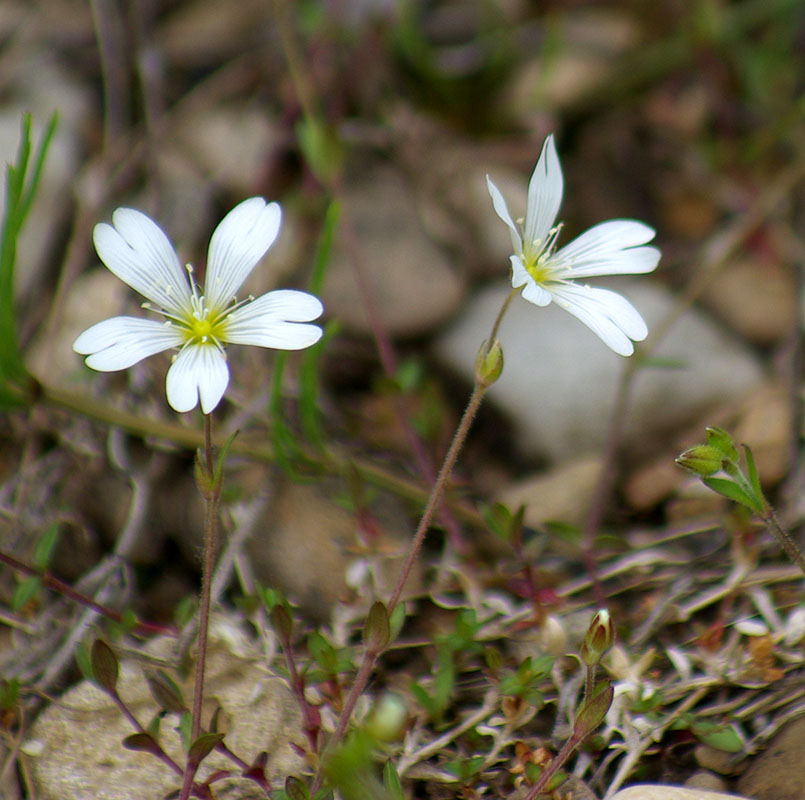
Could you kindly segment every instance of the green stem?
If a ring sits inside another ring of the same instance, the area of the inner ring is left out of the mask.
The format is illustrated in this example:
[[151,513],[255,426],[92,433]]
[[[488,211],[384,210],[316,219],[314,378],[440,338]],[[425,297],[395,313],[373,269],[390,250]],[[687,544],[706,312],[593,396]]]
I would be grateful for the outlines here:
[[767,512],[761,517],[767,529],[774,537],[780,546],[792,562],[799,567],[801,571],[805,574],[805,559],[801,551],[791,536],[780,524],[772,508],[767,505]]
[[[192,712],[191,743],[198,739],[201,732],[201,720],[208,636],[212,574],[215,556],[218,508],[221,488],[214,478],[214,467],[211,414],[204,414],[204,462],[201,467],[203,484],[202,491],[205,501],[205,544],[200,601],[198,631],[198,648]],[[198,764],[194,764],[188,759],[185,769],[180,800],[187,800],[190,794]]]

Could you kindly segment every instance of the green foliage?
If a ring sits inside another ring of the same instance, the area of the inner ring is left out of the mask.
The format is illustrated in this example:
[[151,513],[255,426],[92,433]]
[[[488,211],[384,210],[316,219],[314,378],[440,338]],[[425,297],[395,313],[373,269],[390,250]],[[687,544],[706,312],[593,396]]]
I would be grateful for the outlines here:
[[13,678],[0,680],[0,710],[5,711],[9,711],[15,708],[19,700],[20,684],[18,679],[15,677]]
[[375,601],[371,607],[365,623],[363,635],[364,641],[368,649],[374,653],[380,653],[387,647],[390,640],[390,629],[389,616],[385,605],[380,601]]
[[[696,446],[687,450],[676,459],[676,463],[683,468],[699,476],[708,488],[725,497],[744,506],[762,518],[767,518],[770,508],[763,494],[753,456],[751,451],[747,445],[743,445],[747,476],[741,466],[739,452],[729,434],[720,428],[710,427],[706,429],[707,444]],[[723,473],[726,477],[716,477],[719,472]]]
[[161,670],[156,671],[146,671],[145,676],[149,690],[159,708],[165,711],[182,714],[187,710],[180,687],[169,675]]
[[47,154],[59,120],[55,113],[49,120],[32,161],[32,142],[31,138],[32,118],[30,114],[23,114],[20,142],[15,163],[8,165],[6,171],[5,206],[0,237],[0,406],[11,407],[27,404],[30,393],[30,378],[24,365],[18,342],[14,295],[14,290],[18,241],[36,194]]
[[443,765],[445,770],[456,777],[456,781],[464,785],[468,785],[476,782],[479,778],[485,762],[485,756],[479,755],[475,756],[458,758],[447,762]]
[[[32,563],[35,568],[43,572],[49,567],[57,541],[60,528],[57,522],[47,528],[35,545],[32,559]],[[13,611],[18,614],[37,596],[42,586],[41,576],[33,575],[22,578],[15,588],[11,603]]]
[[383,770],[383,784],[389,796],[389,800],[405,800],[405,797],[399,775],[393,763],[389,759],[385,764]]
[[349,650],[345,648],[336,649],[320,632],[314,631],[309,636],[307,641],[309,653],[319,669],[308,669],[307,676],[310,682],[315,683],[335,678],[339,675],[348,673],[354,669],[354,663]]
[[323,763],[323,771],[330,785],[346,800],[397,800],[397,796],[378,777],[375,755],[376,745],[372,738],[363,731],[358,729],[338,747],[326,756]]
[[440,723],[444,714],[449,707],[455,685],[455,665],[452,651],[446,645],[441,645],[437,650],[437,665],[434,672],[432,688],[430,691],[422,684],[416,681],[411,681],[410,688],[416,699],[436,724]]
[[116,687],[119,671],[118,660],[112,648],[101,639],[96,639],[93,644],[90,653],[92,673],[96,684],[109,694],[116,695]]
[[544,655],[536,659],[530,656],[523,660],[519,665],[516,670],[504,676],[501,680],[499,690],[501,695],[516,697],[539,709],[544,704],[544,697],[541,688],[550,674],[554,661],[553,657]]

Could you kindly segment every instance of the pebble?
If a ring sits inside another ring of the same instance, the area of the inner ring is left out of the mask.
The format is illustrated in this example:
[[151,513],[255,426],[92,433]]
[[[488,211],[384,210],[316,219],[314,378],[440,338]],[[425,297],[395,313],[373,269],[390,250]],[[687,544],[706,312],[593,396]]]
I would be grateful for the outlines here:
[[[120,742],[135,731],[106,694],[87,680],[65,693],[59,702],[49,705],[35,722],[23,747],[29,757],[37,795],[42,800],[125,800],[162,797],[180,785],[181,778],[153,755],[124,749]],[[229,722],[226,744],[249,764],[263,749],[269,753],[266,775],[271,779],[301,773],[305,762],[292,747],[293,737],[303,738],[296,700],[284,681],[270,674],[238,627],[220,617],[214,617],[210,632],[211,650],[207,661],[206,694],[209,702],[203,715],[206,721],[213,710],[213,697],[222,707]],[[145,727],[158,710],[145,681],[140,661],[122,661],[117,689],[127,705]],[[160,743],[175,761],[184,762],[174,715],[169,715],[160,726]],[[248,797],[255,784],[240,778],[228,778],[216,785],[217,798]],[[216,752],[203,761],[199,774],[202,780],[215,769],[231,769],[233,762]],[[175,640],[163,636],[148,646],[151,656],[168,657]],[[192,698],[192,682],[182,686],[185,704]]]
[[601,459],[597,456],[590,456],[563,464],[551,470],[528,477],[503,489],[496,498],[514,512],[521,504],[525,506],[524,521],[527,526],[536,528],[547,522],[560,520],[566,524],[582,526],[601,470]]
[[620,790],[609,800],[749,800],[738,795],[719,792],[715,792],[694,788],[688,788],[664,785],[645,784],[633,786]]
[[[425,333],[447,320],[457,311],[465,296],[466,281],[452,266],[443,252],[426,234],[416,212],[414,196],[398,173],[388,167],[367,165],[360,177],[346,183],[344,203],[353,222],[374,313],[389,335],[407,338]],[[322,297],[328,315],[352,331],[367,333],[370,327],[356,279],[355,267],[342,235],[337,235],[323,288]]]
[[[624,361],[575,318],[553,304],[541,309],[517,297],[512,303],[499,331],[506,363],[501,378],[489,389],[489,398],[514,421],[516,441],[525,456],[564,461],[603,447]],[[673,360],[681,366],[668,368],[646,368],[636,377],[624,437],[632,461],[656,450],[656,440],[702,417],[705,411],[741,397],[760,382],[763,372],[757,359],[743,344],[726,334],[703,313],[695,309],[684,313],[657,348],[656,356]],[[486,288],[471,300],[462,316],[435,342],[435,354],[442,362],[471,381],[476,353],[509,291],[505,284]],[[642,312],[650,331],[674,308],[675,297],[668,289],[645,280],[641,282],[620,282],[615,286]]]
[[805,794],[805,776],[802,771],[805,760],[805,717],[800,717],[785,725],[773,738],[765,749],[753,759],[752,764],[738,780],[737,789],[755,800],[801,800]]

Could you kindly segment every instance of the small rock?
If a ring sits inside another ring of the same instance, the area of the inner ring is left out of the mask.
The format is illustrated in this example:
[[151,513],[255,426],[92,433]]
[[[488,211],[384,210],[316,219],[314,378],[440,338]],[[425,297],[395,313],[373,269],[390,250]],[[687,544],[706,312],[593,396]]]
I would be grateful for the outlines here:
[[556,20],[560,26],[555,33],[563,44],[548,57],[537,58],[520,70],[512,91],[512,105],[517,109],[531,109],[537,106],[552,108],[565,108],[607,80],[620,54],[637,43],[639,33],[633,18],[612,8],[586,9],[579,7],[573,13]]
[[698,764],[703,767],[716,773],[727,775],[735,772],[736,757],[734,753],[730,753],[705,744],[698,744],[695,749],[695,758]]
[[521,505],[525,506],[524,522],[531,527],[538,527],[548,521],[559,521],[573,525],[583,524],[601,469],[601,459],[596,455],[563,464],[547,473],[541,473],[506,488],[499,493],[498,500],[514,511]]
[[677,787],[665,785],[646,784],[633,786],[620,790],[609,800],[749,800],[738,795],[707,791],[702,789]]
[[724,779],[712,772],[705,770],[700,770],[691,775],[685,782],[685,787],[690,789],[703,790],[713,792],[724,792],[727,788],[726,783]]
[[788,391],[783,385],[763,385],[748,397],[738,413],[738,421],[733,434],[735,442],[746,443],[751,449],[763,488],[770,488],[782,481],[788,472],[792,434],[792,401]]
[[798,293],[794,271],[777,260],[745,258],[731,261],[720,270],[718,276],[701,300],[732,328],[752,342],[762,345],[767,345],[779,342],[790,335],[796,324]]
[[[319,486],[278,479],[257,534],[246,545],[256,578],[264,585],[279,588],[309,616],[315,619],[329,620],[335,607],[353,597],[355,587],[371,577],[380,597],[388,596],[393,588],[401,563],[407,553],[410,535],[402,509],[387,497],[371,508],[372,519],[363,519],[375,528],[368,536],[362,535],[359,528],[361,521],[357,513],[349,511],[337,503],[337,493],[330,484],[327,490]],[[421,567],[416,567],[406,587],[406,597],[421,584]]]
[[[489,398],[514,420],[516,440],[525,455],[563,461],[598,448],[604,444],[624,360],[606,347],[588,328],[554,304],[541,309],[518,297],[512,302],[500,330],[506,364],[501,378],[489,390]],[[760,382],[762,371],[757,359],[739,342],[728,336],[701,313],[695,310],[685,312],[658,347],[655,356],[680,362],[680,367],[658,369],[646,368],[635,379],[624,437],[632,460],[656,451],[656,440],[701,417],[705,411],[741,397]],[[509,291],[503,283],[480,292],[469,304],[464,314],[435,344],[436,355],[453,369],[471,379],[475,356]],[[642,312],[650,330],[673,309],[675,300],[670,291],[645,281],[622,283],[616,287]]]
[[751,765],[738,781],[737,788],[742,792],[755,800],[802,800],[805,783],[803,776],[803,764],[805,760],[805,717],[799,717],[784,726],[774,737],[764,751],[754,758]]
[[232,104],[227,105],[205,106],[187,117],[180,119],[180,128],[175,131],[177,144],[217,186],[229,195],[246,197],[253,193],[258,178],[264,170],[267,156],[278,142],[277,131],[264,107],[248,103]]
[[[457,310],[465,295],[465,282],[453,269],[440,249],[428,238],[416,213],[414,198],[399,175],[388,167],[374,167],[347,185],[345,203],[354,225],[374,313],[389,335],[407,337],[425,333],[446,320]],[[342,235],[337,236],[322,293],[327,313],[355,331],[368,332],[370,328],[356,280],[356,272]]]
[[[124,800],[161,797],[179,786],[182,778],[151,754],[123,749],[122,740],[135,731],[105,692],[85,680],[43,711],[32,728],[24,749],[39,755],[29,758],[38,795],[43,800]],[[270,753],[266,773],[270,780],[303,771],[304,760],[292,747],[292,741],[305,741],[297,703],[286,683],[268,672],[262,664],[261,654],[252,647],[240,629],[216,616],[210,631],[210,650],[207,663],[206,692],[207,702],[203,716],[206,724],[216,702],[220,704],[230,724],[225,740],[230,749],[249,764],[262,750]],[[143,676],[141,661],[122,661],[118,686],[119,693],[141,724],[147,726],[158,710]],[[184,762],[175,715],[169,715],[160,725],[160,743],[169,755],[180,764]],[[242,778],[229,778],[215,784],[217,798],[249,796],[254,784]],[[215,769],[232,769],[233,763],[217,751],[204,760],[198,776],[203,780]],[[169,658],[175,640],[163,637],[148,645],[151,656]],[[192,695],[191,681],[182,686],[186,703]]]

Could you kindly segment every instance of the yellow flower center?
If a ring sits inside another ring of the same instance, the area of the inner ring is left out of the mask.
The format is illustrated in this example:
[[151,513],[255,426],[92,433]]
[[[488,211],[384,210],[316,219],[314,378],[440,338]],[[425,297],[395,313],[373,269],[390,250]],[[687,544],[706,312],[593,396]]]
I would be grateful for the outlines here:
[[213,330],[213,325],[208,319],[204,318],[205,319],[193,319],[190,326],[194,338],[201,340],[204,340],[205,337],[209,337]]

